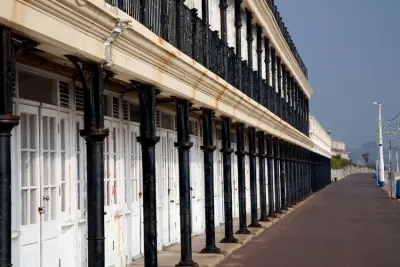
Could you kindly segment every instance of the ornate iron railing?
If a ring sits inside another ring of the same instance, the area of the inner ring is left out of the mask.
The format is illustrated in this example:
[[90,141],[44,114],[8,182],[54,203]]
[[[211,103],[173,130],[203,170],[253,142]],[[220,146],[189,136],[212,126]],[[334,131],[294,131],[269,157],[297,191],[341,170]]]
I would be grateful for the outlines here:
[[[261,74],[249,67],[248,63],[237,56],[234,50],[221,40],[218,31],[212,31],[199,16],[196,9],[190,9],[185,5],[183,0],[104,0],[109,3],[116,6],[146,26],[152,31],[213,72],[219,76],[227,80],[230,84],[280,117],[290,123],[288,116],[284,116],[284,100],[279,93],[275,92],[271,86],[267,85]],[[290,124],[304,133],[305,133],[304,127],[295,123]],[[274,12],[277,12],[275,7]]]
[[308,79],[308,71],[298,51],[288,31],[278,10],[277,11],[277,7],[274,3],[274,0],[266,0],[267,3],[270,8],[279,27],[281,32],[283,35],[290,49],[303,72],[307,79]]

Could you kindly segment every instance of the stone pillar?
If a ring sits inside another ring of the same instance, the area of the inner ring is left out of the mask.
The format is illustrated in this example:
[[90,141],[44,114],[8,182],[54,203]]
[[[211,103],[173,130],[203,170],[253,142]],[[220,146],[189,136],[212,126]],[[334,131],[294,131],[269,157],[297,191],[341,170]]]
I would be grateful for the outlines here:
[[232,192],[231,162],[231,159],[233,150],[231,147],[231,119],[227,117],[222,117],[222,147],[221,151],[223,154],[223,164],[224,186],[224,196],[225,230],[225,235],[221,242],[222,243],[237,243],[238,241],[233,234],[233,229]]
[[175,98],[177,118],[177,141],[174,146],[177,147],[179,155],[179,183],[180,205],[180,216],[181,238],[181,258],[179,262],[176,266],[184,266],[186,267],[195,266],[199,265],[192,260],[192,245],[191,238],[192,228],[191,221],[190,176],[190,166],[189,157],[190,149],[194,143],[190,142],[189,131],[189,101]]
[[204,179],[205,201],[205,211],[206,233],[206,247],[200,252],[205,253],[219,253],[222,251],[216,247],[215,240],[215,230],[214,207],[214,184],[213,153],[216,148],[213,144],[213,139],[214,114],[213,110],[203,109],[203,145],[201,148],[204,154]]
[[245,180],[245,156],[246,154],[244,140],[244,123],[238,123],[236,127],[237,139],[237,152],[236,150],[238,169],[238,173],[239,195],[239,229],[236,234],[250,234],[250,232],[247,228],[246,219],[246,203]]

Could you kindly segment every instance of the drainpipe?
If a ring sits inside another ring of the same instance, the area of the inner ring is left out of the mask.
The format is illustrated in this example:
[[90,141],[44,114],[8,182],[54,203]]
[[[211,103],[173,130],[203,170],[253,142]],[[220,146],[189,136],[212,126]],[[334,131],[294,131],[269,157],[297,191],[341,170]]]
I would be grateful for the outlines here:
[[112,57],[111,46],[114,41],[122,32],[125,28],[129,28],[132,26],[128,23],[130,22],[118,20],[113,29],[108,37],[105,42],[105,66],[111,67],[115,66],[112,60]]

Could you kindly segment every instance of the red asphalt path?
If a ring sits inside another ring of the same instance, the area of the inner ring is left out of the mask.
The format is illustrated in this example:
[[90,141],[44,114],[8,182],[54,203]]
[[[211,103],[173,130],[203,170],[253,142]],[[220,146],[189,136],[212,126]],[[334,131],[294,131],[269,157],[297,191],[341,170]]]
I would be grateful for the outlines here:
[[217,266],[224,267],[229,266],[264,267],[400,267],[400,201],[388,198],[388,194],[382,189],[376,186],[373,174],[356,174],[332,184],[315,194],[298,208],[238,250],[234,252]]

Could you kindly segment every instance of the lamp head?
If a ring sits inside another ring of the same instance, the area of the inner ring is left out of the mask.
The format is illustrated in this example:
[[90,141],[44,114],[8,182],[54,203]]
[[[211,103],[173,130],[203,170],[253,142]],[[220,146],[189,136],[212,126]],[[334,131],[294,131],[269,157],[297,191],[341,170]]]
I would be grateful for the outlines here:
[[377,105],[381,105],[380,104],[379,102],[373,102],[373,104]]

